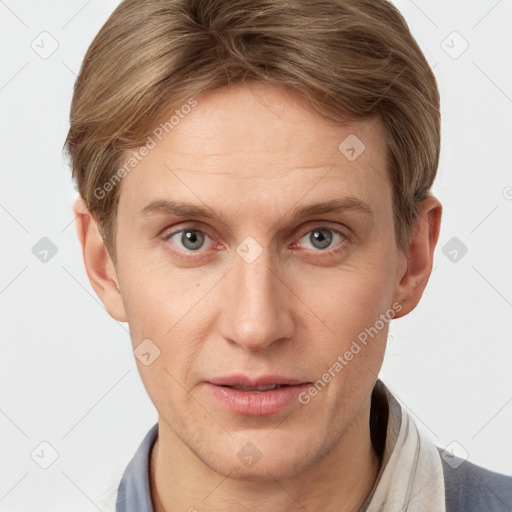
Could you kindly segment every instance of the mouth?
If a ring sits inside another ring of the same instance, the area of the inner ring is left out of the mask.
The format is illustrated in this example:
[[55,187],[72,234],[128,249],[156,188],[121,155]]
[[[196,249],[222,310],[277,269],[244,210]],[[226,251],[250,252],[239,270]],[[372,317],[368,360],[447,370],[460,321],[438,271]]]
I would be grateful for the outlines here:
[[256,387],[252,386],[235,385],[233,386],[223,385],[223,387],[228,387],[234,389],[239,389],[245,391],[259,392],[263,392],[276,389],[279,389],[283,387],[289,385],[283,384],[272,384],[274,385],[260,386]]
[[275,414],[286,408],[298,403],[298,395],[312,383],[297,379],[293,379],[281,376],[270,375],[253,378],[241,375],[227,377],[213,378],[205,382],[206,387],[210,390],[213,396],[220,405],[237,414],[253,416]]

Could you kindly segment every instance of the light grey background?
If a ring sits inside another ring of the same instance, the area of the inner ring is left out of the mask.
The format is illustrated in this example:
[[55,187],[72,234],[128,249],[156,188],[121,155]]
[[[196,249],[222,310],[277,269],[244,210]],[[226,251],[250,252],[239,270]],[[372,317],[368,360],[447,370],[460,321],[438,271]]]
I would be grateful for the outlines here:
[[[118,2],[111,0],[0,1],[0,56],[1,160],[0,217],[2,236],[0,271],[1,335],[2,340],[0,423],[1,434],[0,511],[105,511],[113,508],[107,502],[146,431],[157,421],[156,413],[140,381],[131,350],[127,325],[118,323],[109,316],[88,283],[73,220],[72,205],[76,195],[61,151],[67,131],[72,87],[86,49]],[[434,192],[444,205],[443,223],[432,275],[421,304],[408,317],[392,322],[388,349],[381,377],[413,415],[421,429],[439,446],[452,448],[457,454],[502,473],[512,474],[510,431],[512,424],[512,164],[512,30],[512,0],[396,1],[437,75],[442,101],[442,151],[439,172]],[[31,250],[44,236],[50,239],[58,251],[43,263]],[[51,463],[52,448],[40,444],[47,441],[59,455],[47,470],[39,465]],[[458,246],[445,245],[455,236]],[[464,256],[460,250],[461,242],[468,248]]]

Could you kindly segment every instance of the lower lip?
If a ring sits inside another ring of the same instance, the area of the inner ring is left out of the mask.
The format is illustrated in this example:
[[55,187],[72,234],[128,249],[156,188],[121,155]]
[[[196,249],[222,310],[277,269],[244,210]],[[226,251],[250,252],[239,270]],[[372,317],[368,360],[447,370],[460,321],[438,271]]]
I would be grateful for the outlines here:
[[253,391],[247,391],[208,383],[204,383],[220,403],[235,413],[253,416],[260,415],[268,415],[277,413],[293,403],[297,403],[299,394],[307,388],[310,384],[306,384],[284,386],[280,388],[261,392]]

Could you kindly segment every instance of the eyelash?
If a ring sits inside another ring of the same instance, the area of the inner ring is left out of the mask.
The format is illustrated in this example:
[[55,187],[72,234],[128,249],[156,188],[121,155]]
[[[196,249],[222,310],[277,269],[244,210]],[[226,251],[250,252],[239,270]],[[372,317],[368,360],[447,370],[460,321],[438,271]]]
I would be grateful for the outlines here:
[[[317,255],[334,255],[345,248],[350,241],[350,238],[343,232],[326,225],[318,225],[300,232],[298,237],[298,241],[303,238],[306,234],[310,233],[316,230],[324,230],[329,231],[338,235],[343,239],[339,244],[332,249],[320,250],[306,249],[307,252],[317,253]],[[176,234],[188,231],[196,231],[204,234],[214,241],[214,239],[205,230],[193,225],[189,225],[168,233],[163,236],[163,240],[167,242]],[[195,253],[199,254],[204,251],[174,250],[171,251],[184,259],[197,259],[198,257]],[[292,246],[293,249],[298,242],[294,242]]]

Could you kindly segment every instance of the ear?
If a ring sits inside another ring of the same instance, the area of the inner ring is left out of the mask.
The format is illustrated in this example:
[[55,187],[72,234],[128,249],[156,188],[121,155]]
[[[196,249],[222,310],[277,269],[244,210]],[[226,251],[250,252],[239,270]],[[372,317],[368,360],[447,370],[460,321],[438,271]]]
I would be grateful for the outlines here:
[[96,222],[88,210],[86,202],[82,198],[78,198],[74,205],[74,212],[75,216],[77,233],[82,249],[85,267],[90,282],[96,293],[104,305],[110,315],[115,319],[122,322],[126,322],[127,320],[123,302],[120,292],[119,282],[116,270],[101,236]]
[[398,276],[400,280],[395,289],[394,300],[402,305],[402,310],[394,318],[398,318],[406,315],[416,307],[421,298],[430,276],[433,264],[434,251],[438,240],[441,222],[442,210],[442,204],[434,197],[429,195],[419,206],[420,213],[411,230],[408,254],[401,253],[405,261],[405,271],[402,269]]

